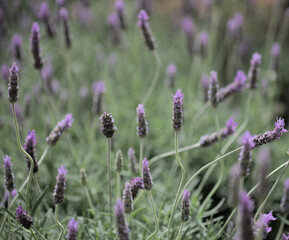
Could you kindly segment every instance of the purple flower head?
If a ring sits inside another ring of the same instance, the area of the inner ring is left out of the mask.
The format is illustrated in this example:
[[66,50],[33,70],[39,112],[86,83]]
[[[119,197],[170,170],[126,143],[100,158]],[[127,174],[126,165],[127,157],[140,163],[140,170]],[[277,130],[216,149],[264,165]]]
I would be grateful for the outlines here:
[[277,58],[279,55],[281,51],[281,48],[279,43],[276,42],[272,44],[271,51],[271,56],[275,58]]
[[68,10],[64,7],[62,7],[59,12],[59,15],[62,20],[67,21],[69,19],[69,15]]
[[9,193],[10,195],[11,197],[10,201],[17,195],[18,191],[15,189],[11,191],[11,193],[8,192],[10,191],[8,191],[6,190],[4,194],[3,198],[0,204],[0,206],[2,206],[6,208],[8,208],[8,207]]
[[70,34],[69,21],[68,23],[69,18],[69,14],[67,9],[64,7],[62,7],[59,12],[60,19],[62,19],[63,24],[63,28],[65,39],[65,43],[67,48],[69,49],[71,46],[72,42]]
[[18,83],[19,79],[18,72],[18,68],[16,64],[15,62],[9,70],[10,72],[8,87],[8,98],[11,103],[16,103],[18,99]]
[[58,170],[58,175],[56,179],[57,180],[55,188],[53,195],[53,200],[55,204],[61,204],[63,202],[64,198],[64,192],[66,189],[66,179],[67,171],[65,167],[66,166],[61,166]]
[[181,218],[182,222],[185,222],[189,220],[190,216],[190,193],[186,188],[183,193],[181,208]]
[[275,221],[277,218],[274,217],[272,213],[273,212],[272,210],[267,214],[260,214],[260,215],[258,220],[254,222],[254,232],[256,235],[257,236],[261,233],[264,239],[265,238],[266,238],[269,232],[270,233],[272,229],[272,227],[269,227],[270,220],[271,221]]
[[92,87],[94,92],[100,94],[102,94],[106,92],[106,86],[104,82],[105,81],[97,81],[99,82],[95,82],[93,85],[93,87]]
[[146,23],[149,19],[149,17],[146,11],[144,10],[140,10],[139,15],[138,13],[139,27],[142,23],[143,25],[145,21]]
[[208,97],[213,107],[216,107],[218,102],[217,92],[218,92],[219,87],[217,83],[217,73],[216,71],[212,71],[211,74],[209,88],[208,93]]
[[110,113],[105,112],[100,116],[100,120],[102,124],[102,125],[101,129],[100,129],[103,135],[104,135],[108,138],[112,138],[114,134],[117,129],[114,123],[114,119],[112,118],[112,114]]
[[123,194],[123,199],[125,211],[126,214],[130,214],[133,210],[133,200],[132,195],[131,186],[130,182],[126,182],[125,184],[125,188]]
[[41,69],[43,65],[43,63],[40,54],[40,46],[39,48],[40,34],[39,26],[38,22],[34,22],[32,26],[31,33],[30,42],[31,50],[33,55],[34,61],[34,67],[37,69]]
[[34,219],[32,218],[28,215],[28,211],[25,211],[21,205],[16,209],[16,218],[23,227],[27,229],[30,229],[33,224]]
[[280,118],[277,118],[275,124],[274,132],[275,132],[277,136],[275,137],[279,140],[281,135],[284,133],[289,132],[283,127],[285,127],[285,123],[284,119]]
[[22,56],[22,50],[21,52],[22,44],[22,37],[18,34],[14,34],[12,40],[12,45],[11,43],[12,50],[12,54],[15,59],[21,60]]
[[123,0],[116,0],[114,6],[114,7],[117,12],[120,11],[124,11],[124,9],[125,5]]
[[250,63],[250,68],[248,74],[248,87],[252,89],[256,88],[256,84],[259,77],[259,67],[261,63],[262,56],[258,53],[257,52],[253,54]]
[[95,114],[100,115],[102,111],[103,103],[103,95],[106,91],[106,87],[104,82],[102,81],[97,81],[99,82],[95,82],[92,87],[94,92],[93,98],[92,111]]
[[230,117],[228,121],[226,123],[226,127],[227,133],[226,131],[227,135],[233,135],[236,131],[236,129],[238,125],[238,123],[234,122],[234,121],[233,117]]
[[56,0],[56,4],[60,7],[64,7],[62,6],[66,5],[66,0]]
[[172,126],[175,131],[179,131],[181,128],[183,121],[183,105],[184,93],[183,95],[180,89],[178,89],[175,95],[172,95],[173,99],[173,113]]
[[153,183],[152,178],[150,172],[150,168],[148,166],[148,162],[146,158],[144,158],[144,160],[142,162],[142,174],[144,189],[149,191],[153,187]]
[[206,46],[208,45],[209,37],[208,32],[204,31],[200,33],[199,36],[199,40],[201,45]]
[[4,166],[3,164],[4,170],[5,187],[10,193],[15,187],[14,180],[14,175],[12,171],[12,168],[11,157],[7,155],[5,155],[4,159],[3,157]]
[[7,64],[3,64],[1,67],[1,73],[3,78],[8,85],[9,82],[9,66]]
[[143,104],[139,104],[136,110],[137,112],[137,134],[140,138],[144,138],[148,133],[148,124],[146,120],[144,107]]
[[131,186],[132,198],[135,199],[139,191],[140,190],[144,189],[143,180],[142,178],[138,177],[134,178],[132,178],[130,182]]
[[204,95],[203,97],[205,102],[209,101],[208,100],[208,94],[209,86],[210,78],[207,76],[209,75],[203,74],[202,73],[201,80],[203,88],[203,95]]
[[250,169],[250,165],[252,156],[252,149],[255,145],[253,141],[253,135],[252,137],[249,131],[246,131],[243,135],[241,142],[243,146],[243,147],[240,152],[239,157],[240,167],[241,173],[243,177],[247,177],[249,175]]
[[169,77],[173,77],[175,76],[177,72],[177,68],[175,64],[172,63],[168,64],[168,65],[166,69],[166,75]]
[[257,52],[253,54],[251,59],[250,64],[254,66],[259,66],[261,63],[262,56],[258,53]]
[[68,129],[71,128],[72,124],[74,120],[72,116],[72,113],[68,113],[70,114],[66,114],[65,118],[59,122],[58,121],[58,125],[62,130],[63,131]]
[[146,45],[148,49],[152,51],[156,49],[155,39],[154,38],[151,32],[150,27],[148,21],[149,17],[146,11],[142,9],[139,13],[138,16],[138,22],[137,24],[141,31],[145,44]]
[[234,38],[238,38],[240,34],[240,32],[244,22],[243,15],[240,13],[235,13],[233,17],[229,20],[227,24],[227,28],[229,32]]
[[119,238],[119,239],[124,240],[129,240],[129,232],[127,224],[125,220],[124,213],[125,215],[124,209],[124,205],[123,201],[119,198],[118,198],[115,206],[114,207],[115,212],[116,216],[116,222],[117,234]]
[[69,240],[76,240],[77,238],[78,226],[79,222],[75,220],[76,219],[72,217],[68,224],[68,232],[66,238]]
[[193,35],[195,31],[195,27],[193,19],[190,17],[184,17],[182,20],[182,29],[185,33],[185,34],[189,36]]
[[234,86],[234,90],[239,91],[241,91],[244,86],[245,86],[245,81],[246,83],[247,78],[243,71],[239,71],[241,70],[237,71],[237,73],[234,79],[234,83],[236,83],[236,86]]
[[50,13],[48,2],[43,2],[40,6],[39,15],[38,15],[41,20],[47,21],[48,17],[49,17]]
[[251,135],[249,131],[246,131],[243,135],[241,142],[241,144],[246,148],[250,148],[251,150],[254,146],[254,142],[252,140],[254,136]]
[[287,237],[283,232],[282,236],[283,240],[289,240],[289,233],[287,233]]
[[[28,131],[28,132],[24,145],[23,144],[23,149],[30,155],[33,160],[34,165],[33,169],[33,173],[37,173],[38,171],[38,164],[35,152],[36,140],[35,130],[31,130],[33,131]],[[26,157],[25,156],[27,163],[27,167],[29,171],[30,168],[30,160]]]
[[54,70],[53,66],[51,62],[52,61],[47,61],[47,62],[44,67],[41,71],[41,76],[46,85],[47,85],[48,89],[52,90],[51,89],[51,81],[53,76]]
[[240,169],[238,164],[236,164],[230,169],[229,178],[229,184],[228,201],[230,206],[234,208],[235,207],[237,206],[239,199],[239,187],[240,173]]
[[289,211],[289,178],[287,178],[284,183],[284,187],[282,200],[281,201],[280,208],[282,213],[285,213]]
[[120,22],[119,24],[119,19],[117,14],[114,12],[113,12],[109,14],[107,18],[107,21],[108,25],[115,26],[119,26]]

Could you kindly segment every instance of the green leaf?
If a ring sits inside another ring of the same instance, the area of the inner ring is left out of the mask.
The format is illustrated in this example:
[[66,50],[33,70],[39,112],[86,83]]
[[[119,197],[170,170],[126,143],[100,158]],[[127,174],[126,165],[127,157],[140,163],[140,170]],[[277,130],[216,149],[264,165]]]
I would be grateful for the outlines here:
[[33,216],[38,207],[44,198],[48,190],[48,187],[46,187],[38,196],[36,199],[31,211],[31,215]]

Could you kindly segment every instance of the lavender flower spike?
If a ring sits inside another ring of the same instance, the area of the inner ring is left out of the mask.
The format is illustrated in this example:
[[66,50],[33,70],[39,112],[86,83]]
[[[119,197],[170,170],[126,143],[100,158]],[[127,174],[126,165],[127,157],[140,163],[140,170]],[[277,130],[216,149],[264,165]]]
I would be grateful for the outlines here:
[[169,64],[168,65],[166,69],[166,85],[170,88],[172,89],[174,86],[176,76],[177,72],[177,68],[175,64],[171,63]]
[[102,81],[100,81],[95,83],[94,82],[93,87],[94,93],[92,107],[92,112],[95,114],[100,115],[102,111],[103,103],[103,96],[106,91],[106,87],[104,82]]
[[171,95],[173,96],[173,113],[172,126],[176,132],[180,130],[182,126],[183,120],[183,102],[184,94],[182,94],[181,90],[178,90],[175,95]]
[[21,60],[22,58],[22,37],[18,34],[14,34],[12,41],[12,54],[14,59]]
[[205,74],[204,73],[201,77],[201,80],[203,88],[203,97],[205,102],[209,101],[208,100],[208,95],[209,85],[209,81],[210,81],[208,76]]
[[111,113],[109,113],[105,112],[101,115],[100,120],[102,124],[101,131],[103,135],[104,135],[108,138],[112,138],[114,134],[114,133],[117,129],[115,125],[114,124],[114,120]]
[[218,98],[217,94],[219,87],[217,83],[217,72],[213,71],[211,73],[209,88],[208,92],[208,96],[212,106],[215,107],[216,107],[218,102]]
[[289,212],[289,178],[287,178],[284,183],[284,191],[280,206],[281,212],[284,213]]
[[145,157],[142,163],[143,167],[142,165],[142,174],[144,189],[149,191],[153,187],[153,183],[152,178],[150,172],[150,168],[148,166],[148,162],[146,158]]
[[118,150],[116,154],[115,167],[115,171],[119,173],[122,171],[123,167],[123,160],[122,151],[120,150]]
[[8,87],[8,97],[9,101],[13,104],[17,102],[18,98],[18,80],[19,82],[18,68],[16,64],[14,63],[10,70],[9,68],[10,73]]
[[16,218],[23,227],[27,229],[30,229],[33,224],[34,220],[33,218],[28,215],[28,211],[25,211],[21,205],[16,209]]
[[58,175],[56,179],[57,180],[55,188],[53,195],[53,200],[55,204],[61,204],[63,202],[64,198],[64,192],[66,189],[66,179],[67,171],[65,167],[66,166],[61,166],[58,170]]
[[[33,173],[37,173],[38,171],[38,164],[35,152],[36,139],[35,130],[31,130],[33,131],[28,131],[27,138],[26,136],[25,144],[22,146],[25,151],[30,155],[33,160],[34,165],[33,172]],[[27,163],[27,167],[29,171],[30,168],[30,160],[26,157],[25,156]]]
[[46,31],[48,36],[52,38],[55,36],[55,27],[51,24],[50,19],[50,11],[49,7],[48,2],[43,2],[40,7],[39,13],[39,17],[44,23],[46,27]]
[[189,220],[190,218],[190,193],[186,188],[183,193],[183,195],[181,207],[181,218],[182,222],[185,222]]
[[271,53],[271,55],[270,68],[275,71],[278,70],[279,61],[279,57],[281,50],[280,44],[276,42],[272,44]]
[[59,139],[61,135],[62,135],[64,131],[70,128],[71,128],[72,124],[74,120],[72,116],[72,113],[68,113],[70,114],[66,114],[65,118],[63,119],[59,122],[57,124],[46,139],[46,142],[50,145],[52,146],[56,144],[56,143]]
[[39,26],[38,22],[34,22],[32,26],[31,33],[30,41],[31,49],[33,55],[34,61],[34,67],[37,69],[41,69],[43,65],[43,63],[40,54],[40,46],[39,48],[40,34]]
[[208,32],[204,31],[199,34],[199,49],[200,53],[203,58],[206,57],[207,53],[209,38]]
[[138,15],[138,27],[140,28],[145,44],[149,50],[154,51],[156,48],[155,40],[153,36],[152,35],[148,21],[149,17],[147,14],[148,13],[144,10],[141,10]]
[[134,152],[133,148],[129,148],[127,153],[130,164],[131,172],[134,174],[136,174],[136,163],[135,150]]
[[195,27],[193,19],[190,17],[186,17],[182,19],[182,29],[185,35],[186,39],[188,52],[190,56],[192,56],[194,51],[194,41]]
[[136,110],[137,112],[137,125],[138,123],[137,130],[137,134],[140,138],[144,138],[147,135],[148,131],[148,124],[146,120],[144,107],[143,104],[139,104]]
[[3,168],[4,166],[4,171],[5,187],[9,192],[13,192],[11,191],[15,188],[14,179],[14,175],[12,171],[12,168],[11,157],[7,155],[5,155],[5,157],[3,159],[4,163]]
[[137,196],[139,191],[140,190],[144,189],[143,180],[142,178],[138,177],[134,178],[132,178],[130,182],[131,186],[132,197],[134,200]]
[[126,29],[125,12],[124,14],[125,6],[124,1],[122,0],[116,0],[115,3],[114,7],[116,12],[118,15],[119,20],[121,28],[124,30]]
[[245,240],[254,239],[253,231],[252,226],[252,213],[254,208],[254,204],[249,195],[245,192],[241,192],[239,198],[238,223],[237,239],[240,240]]
[[68,232],[66,238],[69,240],[77,240],[77,238],[78,226],[79,222],[75,220],[76,219],[72,217],[68,224]]
[[251,157],[252,153],[252,149],[255,145],[253,141],[252,142],[252,137],[249,131],[246,131],[243,136],[242,139],[242,143],[243,147],[241,151],[240,150],[239,158],[241,175],[244,177],[246,177],[249,175],[250,169]]
[[132,212],[133,208],[133,201],[131,188],[131,184],[128,182],[125,183],[125,188],[123,194],[123,199],[125,211],[126,214],[130,214]]
[[127,224],[125,220],[124,213],[124,206],[123,201],[119,198],[118,198],[115,206],[114,207],[115,212],[116,216],[116,222],[117,234],[120,240],[129,240],[129,232]]
[[273,131],[268,131],[263,134],[260,134],[256,136],[253,140],[255,147],[258,147],[268,143],[270,143],[276,140],[279,140],[280,138],[283,134],[284,133],[289,132],[283,127],[285,127],[285,123],[283,118],[277,118],[275,122],[275,127]]
[[248,87],[252,89],[254,89],[256,88],[256,84],[259,77],[259,67],[261,63],[262,56],[258,53],[254,53],[250,62],[250,68],[248,74]]
[[60,17],[63,23],[64,29],[64,33],[65,37],[66,47],[69,49],[71,46],[71,40],[69,24],[69,15],[68,10],[64,7],[62,7],[59,12]]
[[275,221],[277,218],[274,217],[272,213],[274,211],[271,211],[267,214],[260,214],[260,216],[258,220],[254,222],[254,227],[253,225],[254,233],[256,237],[261,235],[264,238],[264,240],[271,231],[272,229],[272,227],[269,227],[270,220],[271,221]]
[[120,28],[119,16],[114,12],[113,12],[109,14],[107,18],[107,22],[110,28],[112,36],[112,40],[114,44],[118,44],[122,42],[122,37],[121,33]]

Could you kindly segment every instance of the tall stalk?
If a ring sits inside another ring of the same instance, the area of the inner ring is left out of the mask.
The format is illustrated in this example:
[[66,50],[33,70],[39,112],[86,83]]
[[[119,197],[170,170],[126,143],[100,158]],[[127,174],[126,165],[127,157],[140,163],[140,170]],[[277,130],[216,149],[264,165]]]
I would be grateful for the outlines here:
[[151,192],[151,190],[148,191],[148,192],[152,208],[154,216],[155,224],[155,228],[154,232],[146,239],[148,240],[152,239],[158,231],[159,229],[159,225],[157,216],[155,207],[153,199]]
[[110,223],[112,223],[112,207],[111,190],[111,138],[107,138],[107,166],[108,182],[109,199],[109,209],[110,219]]
[[61,231],[59,237],[58,236],[57,240],[61,240],[64,233],[64,229],[63,225],[59,222],[58,218],[59,208],[59,204],[56,204],[55,207],[55,213],[54,220],[55,222],[59,227]]

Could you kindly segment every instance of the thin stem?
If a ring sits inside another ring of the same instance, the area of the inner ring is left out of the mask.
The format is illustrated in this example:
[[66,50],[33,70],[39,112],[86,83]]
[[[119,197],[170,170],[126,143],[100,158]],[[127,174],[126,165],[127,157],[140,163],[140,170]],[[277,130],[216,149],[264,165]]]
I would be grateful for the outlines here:
[[55,207],[55,213],[54,220],[55,222],[59,227],[61,231],[59,236],[57,240],[61,240],[62,237],[64,232],[64,228],[60,222],[58,220],[58,214],[59,208],[59,204],[56,204]]
[[[8,240],[10,240],[12,232],[11,234],[11,217],[9,213],[8,215],[8,226],[9,224],[8,231],[9,231],[8,236]],[[11,195],[11,194],[10,190],[8,193],[8,204],[7,208],[9,212],[10,210]]]
[[[150,159],[149,162],[150,165],[161,159],[166,157],[173,156],[175,154],[175,150],[173,150],[171,151],[157,155]],[[178,153],[184,152],[190,150],[200,147],[200,143],[199,142],[194,144],[181,148],[178,149]]]
[[112,205],[111,192],[111,155],[110,157],[111,153],[111,138],[107,138],[107,167],[108,179],[108,183],[109,199],[109,208],[110,220],[111,225],[112,223],[112,213],[111,209]]
[[140,177],[142,174],[142,166],[141,168],[142,164],[143,158],[143,152],[144,144],[143,140],[144,142],[143,138],[140,138],[140,148],[139,161],[139,165]]
[[[36,172],[34,175],[33,173],[33,177],[36,188],[38,192],[41,192],[41,190],[38,180]],[[44,201],[44,205],[47,211],[48,211],[49,207],[47,203],[45,198],[42,200]]]
[[41,239],[46,240],[46,238],[36,229],[34,225],[33,224],[31,228],[38,234],[38,235]]
[[120,180],[121,182],[120,178],[120,174],[121,173],[117,172],[117,197],[121,197],[121,191],[120,184],[121,186]]
[[269,198],[272,194],[275,189],[281,178],[285,172],[288,166],[288,161],[287,164],[284,169],[278,177],[272,187],[264,200],[257,211],[254,217],[254,220],[256,220],[259,215],[263,209],[264,209],[267,202]]
[[151,84],[143,100],[143,101],[144,106],[146,102],[147,102],[151,95],[157,83],[159,77],[161,64],[161,61],[158,53],[157,50],[154,50],[153,52],[156,62],[156,66],[157,64],[155,74]]
[[26,196],[26,208],[29,209],[29,205],[30,199],[29,201],[30,194],[30,190],[33,173],[34,165],[33,159],[31,157],[23,148],[21,144],[20,137],[17,120],[15,112],[15,106],[16,105],[12,104],[12,108],[14,123],[15,128],[16,132],[17,143],[19,148],[29,160],[30,162],[30,167],[28,181]]
[[174,214],[177,204],[178,197],[180,194],[185,177],[185,169],[179,158],[178,153],[178,132],[175,132],[175,143],[176,159],[181,169],[181,179],[176,196],[174,202],[173,209],[169,220],[168,229],[168,237],[170,233],[170,229],[173,221]]
[[[282,233],[284,228],[285,222],[286,221],[282,221],[278,230],[278,232],[276,236],[275,240],[280,240],[281,236]],[[287,212],[284,216],[285,220],[287,218],[288,214]]]
[[159,225],[157,216],[154,203],[152,195],[150,189],[148,192],[152,208],[154,216],[155,224],[155,229],[153,233],[147,238],[147,240],[152,239],[156,233],[157,233],[159,229]]
[[181,222],[181,223],[178,234],[176,239],[179,240],[181,240],[181,235],[183,228],[183,222]]
[[92,212],[95,212],[94,206],[92,202],[92,200],[89,193],[88,187],[85,185],[84,189],[85,187],[85,191],[86,195],[90,208],[94,211]]

